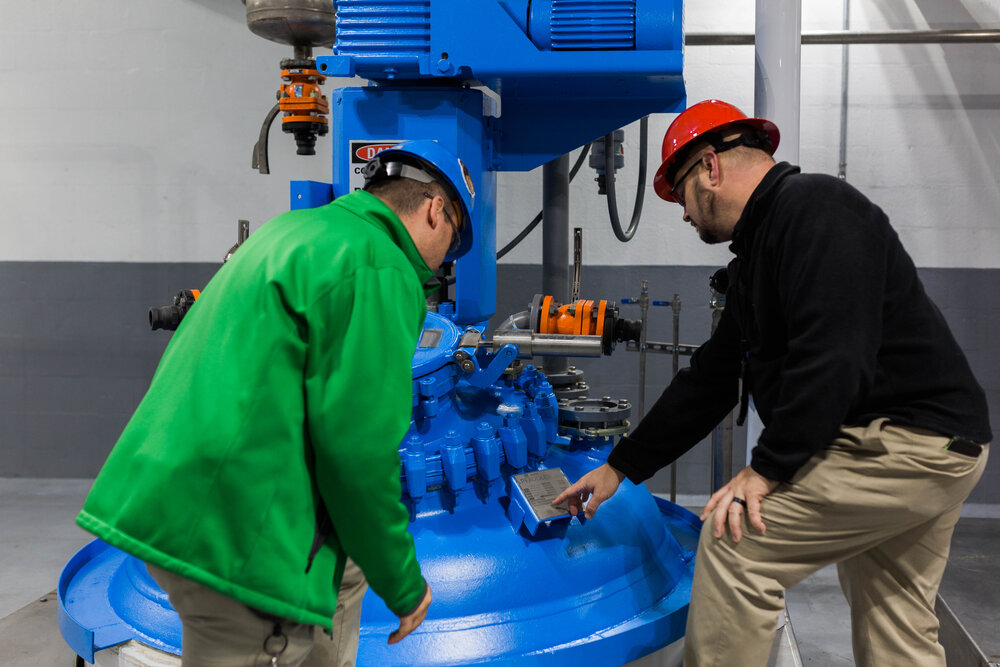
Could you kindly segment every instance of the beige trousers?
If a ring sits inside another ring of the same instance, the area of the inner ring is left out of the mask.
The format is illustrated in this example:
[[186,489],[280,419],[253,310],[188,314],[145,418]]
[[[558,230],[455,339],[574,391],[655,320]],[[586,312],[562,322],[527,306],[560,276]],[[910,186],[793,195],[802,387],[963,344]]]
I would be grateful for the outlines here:
[[348,559],[339,591],[336,610],[333,619],[333,634],[328,635],[317,627],[315,644],[313,649],[301,667],[354,667],[358,650],[360,621],[362,601],[368,586],[361,569],[352,560]]
[[147,569],[163,590],[168,594],[170,602],[182,620],[182,667],[263,667],[275,664],[291,667],[354,667],[357,653],[361,603],[368,584],[354,561],[347,560],[333,622],[333,634],[329,637],[320,627],[267,616],[231,598],[176,574],[147,563]]
[[735,544],[727,533],[721,540],[713,537],[711,517],[704,524],[699,542],[686,635],[684,665],[724,667],[766,665],[784,601],[784,591],[826,565],[837,563],[841,585],[851,607],[853,651],[857,667],[878,667],[894,665],[945,666],[944,652],[937,640],[938,622],[933,608],[962,504],[982,474],[989,448],[976,459],[944,449],[949,439],[928,430],[907,427],[880,419],[865,427],[845,427],[831,445],[810,459],[789,483],[780,485],[762,501],[762,516],[767,528],[763,536],[747,524],[744,512],[743,540]]

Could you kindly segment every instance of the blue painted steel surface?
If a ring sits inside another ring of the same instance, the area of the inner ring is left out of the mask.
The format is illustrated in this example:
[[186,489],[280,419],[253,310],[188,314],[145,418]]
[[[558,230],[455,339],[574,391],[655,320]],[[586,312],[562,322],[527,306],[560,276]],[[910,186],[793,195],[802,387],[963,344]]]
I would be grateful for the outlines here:
[[[591,1],[528,0],[425,0],[421,2],[396,2],[389,0],[338,0],[338,38],[333,55],[317,57],[317,67],[328,76],[361,76],[385,86],[401,85],[414,80],[481,83],[503,97],[503,115],[492,125],[492,165],[500,171],[530,170],[596,138],[653,112],[679,112],[686,106],[682,69],[683,51],[682,0]],[[614,8],[619,16],[609,21],[606,8]]]
[[149,575],[142,562],[99,540],[94,540],[78,552],[67,564],[61,573],[57,589],[59,601],[58,619],[60,631],[72,650],[92,664],[95,652],[133,639],[166,652],[180,656],[181,638],[181,623],[167,600],[167,596]]
[[290,210],[306,209],[322,206],[331,202],[333,198],[332,189],[329,183],[305,180],[306,181],[291,181],[290,186]]
[[496,310],[496,172],[490,169],[489,158],[491,113],[491,100],[480,91],[458,87],[440,88],[412,86],[405,88],[368,87],[339,89],[331,93],[333,152],[333,192],[337,197],[363,185],[359,172],[364,163],[354,157],[352,147],[359,143],[382,142],[394,144],[405,140],[434,139],[464,161],[471,175],[476,196],[475,210],[472,222],[475,232],[471,250],[456,262],[454,297],[456,305],[453,319],[460,324],[484,323]]
[[358,666],[390,664],[425,665],[497,664],[620,665],[655,651],[683,636],[700,521],[688,511],[653,498],[646,488],[626,482],[595,519],[542,523],[533,534],[518,521],[513,526],[508,514],[512,475],[525,470],[559,466],[571,481],[604,462],[612,441],[590,442],[559,437],[556,422],[558,405],[549,382],[531,366],[483,388],[473,382],[490,367],[489,355],[477,355],[477,369],[467,374],[451,361],[461,331],[444,317],[431,313],[424,329],[441,330],[440,345],[419,349],[413,366],[429,370],[425,376],[414,374],[415,417],[401,449],[405,502],[410,506],[418,557],[435,597],[426,622],[402,645],[388,648],[384,640],[399,622],[374,594],[367,595],[363,612]]
[[[399,647],[386,646],[386,638],[399,622],[376,596],[369,594],[364,601],[358,667],[392,664],[425,665],[500,664],[570,666],[620,665],[655,651],[683,636],[690,591],[697,520],[673,505],[665,514],[646,489],[626,484],[591,521],[542,525],[534,537],[513,530],[501,502],[480,502],[475,496],[451,509],[423,512],[411,526],[422,568],[435,596],[426,622]],[[585,471],[569,464],[564,469],[573,480]]]

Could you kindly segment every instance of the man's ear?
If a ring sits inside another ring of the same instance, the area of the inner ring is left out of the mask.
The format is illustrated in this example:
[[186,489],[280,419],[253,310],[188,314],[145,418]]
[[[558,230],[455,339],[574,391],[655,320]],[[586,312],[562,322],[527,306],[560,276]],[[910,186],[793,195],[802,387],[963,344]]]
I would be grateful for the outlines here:
[[701,158],[705,163],[705,170],[709,179],[710,185],[714,186],[718,185],[721,177],[720,170],[720,162],[719,155],[715,152],[710,150],[704,153]]
[[[436,230],[440,223],[439,218],[440,209],[444,204],[443,200],[440,196],[436,196],[432,199],[425,199],[426,209],[424,209],[430,229]],[[441,203],[439,207],[438,203],[439,199]]]

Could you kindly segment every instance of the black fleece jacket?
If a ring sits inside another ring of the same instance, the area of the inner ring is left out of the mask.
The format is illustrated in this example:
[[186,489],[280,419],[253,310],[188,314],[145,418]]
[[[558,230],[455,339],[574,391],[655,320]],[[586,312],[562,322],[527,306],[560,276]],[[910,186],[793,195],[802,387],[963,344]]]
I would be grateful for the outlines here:
[[681,370],[637,428],[616,446],[607,461],[638,484],[697,444],[739,402],[741,381],[752,397],[765,427],[752,454],[751,467],[766,478],[788,482],[800,466],[835,437],[842,425],[865,425],[877,417],[983,443],[992,439],[984,394],[938,308],[926,294],[914,265],[884,213],[853,187],[829,175],[801,174],[798,168],[782,162],[772,168],[752,194],[734,230],[725,310],[712,337],[693,354],[689,368]]

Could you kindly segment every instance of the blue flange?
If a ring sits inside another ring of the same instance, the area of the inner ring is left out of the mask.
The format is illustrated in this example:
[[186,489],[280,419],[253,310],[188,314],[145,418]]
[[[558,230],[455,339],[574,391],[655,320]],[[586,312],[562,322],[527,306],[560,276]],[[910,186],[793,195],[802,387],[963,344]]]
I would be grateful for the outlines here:
[[167,600],[167,596],[149,575],[144,563],[99,540],[94,540],[74,555],[61,572],[57,589],[59,602],[58,621],[60,632],[72,650],[92,664],[95,652],[133,639],[176,656],[181,654],[181,622]]

